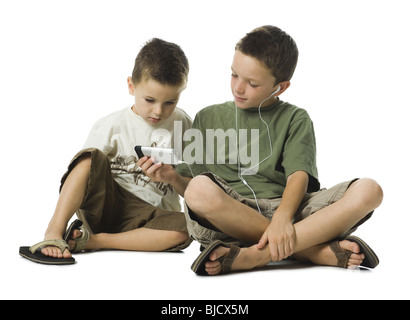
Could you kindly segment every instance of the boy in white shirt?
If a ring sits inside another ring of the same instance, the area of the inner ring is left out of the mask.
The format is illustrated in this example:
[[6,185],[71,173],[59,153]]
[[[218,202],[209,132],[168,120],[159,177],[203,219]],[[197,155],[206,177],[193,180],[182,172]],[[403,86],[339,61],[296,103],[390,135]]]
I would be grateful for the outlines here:
[[[184,111],[176,107],[181,93],[186,87],[189,68],[188,61],[183,51],[178,45],[155,38],[146,43],[137,56],[132,76],[127,79],[129,92],[135,99],[135,104],[131,107],[115,112],[96,122],[90,133],[83,150],[75,156],[61,182],[60,194],[54,214],[45,233],[45,240],[31,247],[20,247],[20,255],[33,261],[48,264],[70,264],[76,262],[70,253],[85,250],[112,249],[146,251],[181,250],[190,244],[185,219],[180,207],[178,191],[171,185],[148,178],[138,165],[138,159],[133,147],[137,145],[152,147],[172,148],[182,144],[182,133],[191,127],[192,121]],[[172,166],[158,163],[158,173],[176,170]],[[66,231],[67,225],[75,212],[80,219],[73,222]]]

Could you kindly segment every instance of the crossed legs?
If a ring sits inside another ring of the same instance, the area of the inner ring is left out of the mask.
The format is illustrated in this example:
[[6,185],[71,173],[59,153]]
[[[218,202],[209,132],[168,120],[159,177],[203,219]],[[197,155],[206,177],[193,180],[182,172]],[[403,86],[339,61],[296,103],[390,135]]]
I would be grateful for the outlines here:
[[[256,248],[257,243],[270,222],[256,211],[233,199],[206,176],[197,176],[190,182],[184,196],[188,206],[195,213],[195,217],[200,224],[220,231],[234,238],[249,241],[256,245],[246,248],[242,248],[232,266],[232,270],[244,270],[265,265],[275,259],[271,257],[268,245],[261,249]],[[296,236],[294,255],[295,259],[306,260],[316,264],[336,265],[336,257],[332,253],[327,242],[339,236],[354,226],[368,214],[380,205],[383,197],[382,188],[373,180],[365,178],[353,182],[341,199],[331,205],[320,210],[294,225]],[[210,254],[210,260],[206,265],[209,274],[216,274],[221,270],[217,259],[227,254],[228,248],[218,247]],[[364,259],[364,255],[360,253],[359,246],[353,242],[345,240],[338,244],[343,248],[353,252],[348,265],[358,265]]]

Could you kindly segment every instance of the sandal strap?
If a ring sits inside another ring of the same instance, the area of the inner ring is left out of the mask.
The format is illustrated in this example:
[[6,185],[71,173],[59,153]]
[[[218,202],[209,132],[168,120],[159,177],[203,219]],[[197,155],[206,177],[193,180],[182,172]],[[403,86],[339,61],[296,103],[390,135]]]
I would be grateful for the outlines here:
[[347,264],[350,257],[353,253],[353,252],[349,250],[345,250],[340,247],[339,242],[340,241],[335,241],[330,244],[331,251],[332,250],[333,251],[337,259],[337,266],[343,268],[347,269]]
[[35,252],[43,247],[49,246],[53,246],[57,247],[62,251],[60,252],[64,252],[64,250],[69,248],[68,244],[64,240],[60,239],[55,239],[53,240],[45,240],[38,243],[30,247],[30,249],[29,249],[32,254],[36,253]]
[[227,255],[220,259],[221,267],[221,274],[228,273],[231,271],[231,267],[233,262],[239,253],[240,249],[241,248],[235,245],[232,245]]
[[78,253],[83,251],[90,238],[90,234],[88,230],[82,226],[78,228],[82,233],[81,237],[73,239],[76,243],[74,249],[71,251],[74,253]]

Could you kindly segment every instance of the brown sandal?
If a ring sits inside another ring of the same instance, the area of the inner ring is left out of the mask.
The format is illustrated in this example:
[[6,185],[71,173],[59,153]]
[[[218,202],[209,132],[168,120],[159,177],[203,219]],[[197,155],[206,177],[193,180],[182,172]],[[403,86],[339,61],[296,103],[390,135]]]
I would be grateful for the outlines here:
[[347,264],[349,259],[353,252],[349,250],[342,249],[339,244],[339,241],[346,240],[354,242],[358,244],[360,248],[360,253],[363,253],[365,256],[365,258],[360,266],[367,268],[375,268],[379,263],[379,259],[375,253],[363,240],[358,237],[354,236],[347,237],[347,238],[335,241],[330,244],[331,250],[335,253],[337,260],[337,266],[343,268],[347,268]]
[[209,259],[210,254],[216,247],[221,246],[226,247],[230,249],[227,255],[220,258],[216,261],[220,261],[221,265],[221,273],[219,274],[229,273],[231,270],[232,263],[239,253],[240,247],[234,245],[230,245],[226,244],[219,240],[216,240],[203,250],[202,252],[192,264],[191,269],[198,275],[208,275],[205,269],[205,264]]

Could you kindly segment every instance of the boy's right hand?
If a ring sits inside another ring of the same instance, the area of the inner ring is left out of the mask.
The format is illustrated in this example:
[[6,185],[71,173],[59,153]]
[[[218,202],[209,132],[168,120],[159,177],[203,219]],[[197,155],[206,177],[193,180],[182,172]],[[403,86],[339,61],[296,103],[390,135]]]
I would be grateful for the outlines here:
[[160,162],[154,164],[155,158],[145,156],[137,161],[137,164],[150,179],[155,182],[162,182],[172,184],[172,182],[175,178],[176,174],[176,170],[170,165],[164,164]]
[[260,239],[257,245],[258,249],[262,249],[266,245],[268,244],[271,255],[272,261],[280,261],[287,258],[294,253],[294,250],[296,238],[294,227],[292,223],[286,219],[281,218],[276,215],[276,218],[272,218],[272,220],[270,224]]

